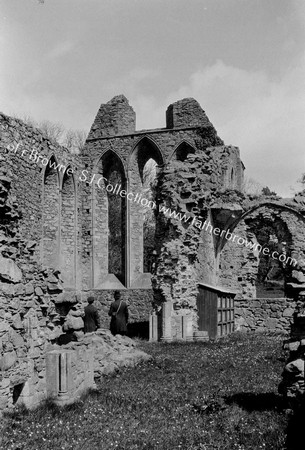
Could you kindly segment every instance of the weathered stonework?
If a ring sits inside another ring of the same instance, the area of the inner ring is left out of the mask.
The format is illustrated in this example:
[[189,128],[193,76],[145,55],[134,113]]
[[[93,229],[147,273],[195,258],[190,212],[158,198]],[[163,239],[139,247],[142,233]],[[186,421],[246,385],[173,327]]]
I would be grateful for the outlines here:
[[[69,154],[67,150],[49,141],[39,132],[17,120],[1,115],[0,120],[1,136],[0,203],[0,363],[1,370],[0,383],[0,412],[22,402],[31,408],[49,395],[46,359],[48,354],[65,348],[73,350],[72,376],[74,380],[73,399],[86,388],[88,357],[94,346],[95,360],[95,376],[99,378],[102,374],[147,358],[143,353],[136,350],[128,338],[116,339],[106,330],[99,333],[94,344],[92,338],[83,336],[83,307],[80,299],[88,297],[81,289],[81,235],[82,199],[75,194],[81,183],[73,175],[80,171],[81,160]],[[71,338],[79,340],[68,346],[58,346]]]
[[283,298],[245,298],[241,300],[235,300],[235,326],[237,331],[259,331],[264,332],[271,331],[284,332],[288,333],[292,323],[296,305],[296,301],[292,299],[281,297]]
[[[132,325],[147,323],[152,310],[153,337],[168,341],[175,339],[208,339],[210,330],[200,329],[200,302],[198,285],[206,286],[206,295],[211,305],[215,297],[220,309],[232,311],[231,302],[235,296],[235,327],[244,330],[288,330],[299,293],[305,286],[305,236],[304,229],[305,203],[302,194],[288,201],[277,197],[250,198],[244,195],[242,189],[244,168],[237,147],[225,145],[205,113],[194,99],[184,99],[170,105],[166,113],[166,128],[135,131],[135,113],[124,96],[118,96],[101,106],[89,133],[85,147],[80,155],[71,155],[66,149],[47,139],[38,131],[16,119],[0,114],[0,289],[1,409],[11,406],[17,397],[27,396],[37,402],[46,396],[46,355],[59,347],[80,353],[82,362],[88,361],[91,349],[83,332],[83,308],[89,295],[95,295],[103,327],[109,328],[108,310],[115,290],[119,289],[124,299],[128,301]],[[262,257],[253,246],[258,243],[259,230],[265,223],[276,236],[286,255],[299,261],[292,267],[282,264],[283,281],[267,298],[268,286],[257,283]],[[143,229],[145,208],[153,208],[156,225],[156,232],[150,267],[144,264],[145,242]],[[89,344],[94,346],[99,368],[108,358],[99,349],[118,345],[105,331]],[[156,165],[156,182],[149,200],[145,196],[144,174],[146,165],[152,159]],[[248,247],[225,237],[222,232],[233,234],[249,242]],[[77,387],[82,385],[83,369],[76,369]],[[131,346],[126,340],[122,345]]]
[[305,383],[304,377],[305,373],[304,369],[305,359],[305,316],[304,312],[305,298],[305,291],[300,291],[296,307],[293,316],[293,321],[289,338],[284,343],[283,347],[287,350],[289,354],[282,376],[282,380],[279,386],[279,392],[283,395],[287,402],[288,408],[296,409],[304,404]]

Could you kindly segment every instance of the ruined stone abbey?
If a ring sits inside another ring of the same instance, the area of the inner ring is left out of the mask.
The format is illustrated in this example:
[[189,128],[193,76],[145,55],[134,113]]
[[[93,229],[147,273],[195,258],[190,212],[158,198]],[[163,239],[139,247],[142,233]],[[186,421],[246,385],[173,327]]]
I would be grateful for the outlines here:
[[297,301],[305,289],[305,201],[301,195],[288,199],[281,199],[275,195],[252,197],[243,193],[243,166],[238,148],[224,143],[196,100],[189,98],[178,101],[167,108],[165,128],[136,131],[136,114],[124,96],[117,96],[100,107],[80,155],[74,155],[20,120],[0,114],[0,208],[1,214],[0,231],[1,243],[0,266],[0,321],[1,410],[13,403],[19,389],[39,399],[46,396],[47,388],[46,353],[63,342],[63,336],[70,334],[80,341],[83,337],[81,311],[89,295],[95,296],[103,326],[108,329],[109,319],[107,314],[114,290],[120,290],[123,298],[128,300],[131,318],[130,328],[136,333],[149,333],[151,339],[170,341],[177,339],[200,340],[222,336],[236,330],[289,331]]

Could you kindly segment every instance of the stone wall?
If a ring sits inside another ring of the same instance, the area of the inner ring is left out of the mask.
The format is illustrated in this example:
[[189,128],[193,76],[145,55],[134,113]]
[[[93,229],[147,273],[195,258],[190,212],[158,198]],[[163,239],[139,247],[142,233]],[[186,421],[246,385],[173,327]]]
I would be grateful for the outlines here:
[[[259,254],[225,241],[211,231],[216,228],[234,231],[245,238],[255,240],[251,226],[259,217],[279,223],[285,223],[291,239],[289,245],[290,256],[302,260],[286,280],[292,292],[305,286],[304,221],[305,204],[301,197],[288,201],[258,199],[253,201],[242,193],[243,166],[238,148],[224,145],[205,113],[194,99],[185,99],[168,106],[166,129],[135,131],[135,113],[125,97],[119,96],[100,107],[82,154],[77,156],[47,139],[38,131],[16,119],[0,114],[1,199],[1,311],[2,365],[8,370],[16,364],[22,364],[16,373],[23,373],[22,361],[38,360],[31,383],[38,392],[43,388],[45,351],[64,333],[82,339],[82,310],[90,293],[96,296],[103,326],[109,327],[108,309],[115,289],[120,289],[129,303],[131,323],[147,324],[152,303],[157,311],[164,302],[173,306],[172,329],[180,328],[180,316],[188,316],[196,333],[198,281],[238,290],[237,300],[258,298],[255,291]],[[158,182],[154,196],[157,230],[153,274],[145,272],[143,262],[143,220],[145,208],[141,200],[135,202],[135,196],[143,193],[143,169],[150,158],[156,161]],[[260,299],[260,306],[254,309],[243,304],[240,316],[254,326],[273,326],[275,318],[284,329],[284,311],[280,305]],[[121,235],[117,238],[122,244],[120,271],[115,268],[115,255],[118,247],[112,245],[114,237],[109,215],[114,208],[109,195],[119,196],[120,188],[133,194],[133,202],[126,199],[120,203]],[[108,193],[106,184],[117,179],[120,183],[116,193]],[[262,313],[270,310],[270,320]],[[7,392],[7,376],[2,387]],[[14,385],[23,385],[18,379]]]
[[205,113],[202,109],[198,102],[192,98],[186,98],[172,104],[167,108],[166,115],[166,128],[179,128],[189,126],[189,127],[204,126],[212,126],[212,125]]
[[[106,167],[114,160],[120,162],[122,169],[122,175],[127,181],[127,190],[132,193],[134,199],[140,201],[126,201],[126,276],[125,287],[133,289],[140,288],[147,288],[151,286],[149,274],[145,274],[143,267],[143,223],[144,209],[138,196],[143,192],[143,167],[149,159],[153,159],[159,166],[159,172],[162,173],[164,164],[174,165],[177,157],[177,152],[183,145],[188,147],[190,152],[200,152],[210,146],[223,144],[216,131],[196,101],[192,99],[183,100],[176,103],[172,109],[176,118],[180,117],[177,123],[173,127],[155,130],[132,131],[128,128],[110,127],[106,126],[106,134],[99,130],[107,120],[108,115],[117,116],[117,109],[120,115],[124,110],[125,120],[121,117],[119,121],[131,123],[132,110],[127,101],[123,96],[101,106],[90,132],[82,157],[84,162],[87,188],[83,190],[83,200],[87,207],[88,216],[84,218],[83,232],[88,231],[84,242],[83,283],[84,288],[109,289],[109,283],[115,283],[118,289],[122,288],[121,284],[109,273],[105,263],[108,259],[108,246],[104,244],[108,219],[105,185],[97,181],[104,175],[108,180],[111,170],[106,177]],[[93,248],[94,256],[94,265],[92,275],[91,253]],[[219,151],[219,155],[225,153],[224,149]],[[198,114],[199,108],[202,113],[199,118]],[[195,123],[191,116],[197,118]],[[208,152],[205,159],[209,159]],[[233,150],[238,153],[237,149]]]
[[296,305],[296,301],[288,298],[245,298],[235,300],[235,308],[234,312],[235,318],[235,327],[236,331],[254,331],[263,332],[268,331],[289,332],[292,323]]
[[88,137],[90,139],[96,139],[109,136],[126,134],[135,133],[135,124],[136,118],[134,110],[129,104],[125,96],[121,95],[117,95],[105,104],[101,105],[90,131]]
[[238,150],[234,147],[221,146],[217,147],[206,147],[202,144],[201,150],[194,154],[190,153],[184,161],[176,161],[166,166],[159,178],[158,191],[158,199],[161,205],[178,213],[175,220],[172,216],[159,214],[157,228],[159,246],[157,250],[159,255],[155,274],[153,278],[156,306],[160,305],[161,301],[168,301],[173,304],[174,314],[181,315],[187,314],[192,317],[193,333],[197,328],[197,308],[196,304],[198,292],[197,283],[202,282],[216,284],[217,280],[217,273],[216,269],[217,261],[217,239],[211,231],[220,224],[215,220],[211,207],[216,201],[217,197],[228,192],[223,182],[226,171],[232,155],[238,154]]
[[151,357],[137,348],[137,343],[128,337],[119,335],[113,336],[109,330],[100,329],[95,333],[90,333],[84,336],[84,338],[77,342],[71,342],[64,346],[65,349],[86,351],[92,351],[94,356],[93,361],[94,378],[97,382],[103,376],[119,370],[124,367],[134,366],[141,362],[151,359]]
[[[83,345],[74,349],[56,348],[46,353],[46,383],[45,398],[52,400],[59,405],[63,405],[71,403],[77,399],[89,389],[95,387],[93,363],[93,349]],[[27,407],[32,407],[32,399],[22,395],[18,403],[23,402]]]
[[[102,376],[106,375],[119,370],[123,367],[134,366],[138,363],[149,360],[151,357],[142,351],[137,349],[135,344],[131,339],[117,335],[115,338],[109,331],[104,330],[100,330],[96,333],[89,333],[77,342],[72,342],[59,348],[58,347],[46,353],[46,397],[52,400],[59,405],[63,405],[71,403],[75,401],[89,389],[96,388],[95,381],[100,381]],[[22,396],[20,400],[28,406],[32,406],[30,398]]]
[[[219,256],[218,268],[219,284],[225,287],[229,287],[233,289],[237,292],[236,299],[241,299],[245,298],[249,300],[256,297],[256,283],[259,260],[259,253],[251,250],[247,248],[243,245],[239,245],[235,242],[228,240],[224,245]],[[247,228],[244,222],[240,221],[234,229],[235,235],[248,240],[253,243],[257,243],[257,240],[254,235],[247,232]]]
[[[82,248],[80,239],[82,234],[82,202],[81,195],[77,195],[82,185],[75,175],[81,168],[80,161],[69,154],[67,150],[49,141],[38,131],[18,120],[1,115],[0,120],[1,133],[0,204],[0,364],[1,371],[0,382],[0,412],[22,401],[29,406],[34,406],[48,395],[47,380],[46,355],[51,351],[59,348],[58,343],[66,341],[69,337],[81,339],[83,335],[83,329],[81,298],[81,266]],[[81,357],[76,348],[76,360],[80,356],[84,364],[73,368],[75,392],[81,389],[86,357]],[[107,367],[107,357],[119,351],[110,347],[117,345],[108,335],[108,351],[106,356],[100,358],[108,371],[124,363],[124,358],[118,358],[118,364],[114,365],[112,360]],[[137,321],[138,316],[144,317],[147,303],[135,295],[135,303],[139,308],[131,309],[131,317]],[[128,341],[121,344],[120,351],[124,348],[126,359],[132,359],[129,354],[135,351]]]
[[[293,200],[278,200],[270,203],[262,198],[256,205],[247,205],[245,201],[240,204],[243,210],[248,209],[247,213],[242,213],[243,220],[238,221],[235,227],[230,228],[231,232],[253,244],[258,243],[256,235],[264,225],[270,225],[279,242],[278,249],[278,258],[283,251],[287,258],[287,264],[282,264],[283,279],[281,285],[268,280],[263,283],[258,284],[258,271],[261,254],[256,248],[251,249],[230,240],[225,241],[219,257],[219,278],[221,285],[233,288],[237,293],[235,300],[235,321],[237,329],[262,331],[267,330],[288,331],[290,327],[298,293],[303,288],[304,272],[304,240],[305,236],[304,229],[303,207],[297,206]],[[298,264],[291,265],[288,258],[295,258]],[[281,245],[283,240],[285,245]]]
[[76,172],[80,171],[81,163],[80,158],[70,154],[68,150],[49,140],[39,131],[17,119],[0,114],[0,154],[3,173],[9,173],[11,193],[18,205],[20,219],[18,223],[19,233],[24,239],[33,240],[36,244],[34,254],[35,260],[62,272],[63,282],[68,287],[77,289],[81,287],[80,261],[81,255],[80,235],[78,225],[82,219],[81,198],[76,198],[77,180]]
[[304,378],[305,374],[304,366],[305,362],[305,291],[301,291],[299,294],[297,303],[294,314],[292,326],[291,327],[289,339],[285,340],[283,346],[288,353],[288,355],[282,375],[282,380],[279,386],[279,392],[283,395],[288,407],[296,410],[299,408],[304,406],[305,382]]
[[[121,294],[121,299],[125,301],[128,305],[129,319],[130,324],[148,322],[149,314],[151,313],[153,301],[153,294],[152,289],[135,289],[137,290],[130,289],[120,290]],[[110,318],[108,315],[110,305],[114,300],[114,290],[92,290],[83,295],[83,306],[85,306],[88,296],[93,296],[97,299],[94,304],[98,308],[101,321],[101,326],[104,328],[109,329],[110,323]]]
[[50,343],[54,341],[62,332],[60,324],[60,317],[55,308],[54,299],[62,289],[62,283],[59,276],[59,272],[41,267],[36,261],[37,241],[24,239],[20,234],[20,227],[22,230],[22,216],[17,207],[11,186],[12,179],[11,174],[5,166],[0,177],[0,193],[1,197],[0,214],[1,256],[0,273],[0,362],[1,370],[0,387],[1,409],[12,405],[21,387],[32,396],[34,402],[38,401],[45,390],[45,368],[44,355]]

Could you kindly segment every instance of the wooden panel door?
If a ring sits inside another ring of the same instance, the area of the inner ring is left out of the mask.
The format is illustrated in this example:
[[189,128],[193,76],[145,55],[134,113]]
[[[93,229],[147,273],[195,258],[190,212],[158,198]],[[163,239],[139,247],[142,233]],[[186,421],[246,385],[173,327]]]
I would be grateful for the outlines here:
[[218,336],[226,335],[234,331],[234,300],[232,296],[219,296],[218,299]]
[[215,338],[217,335],[217,296],[216,292],[203,288],[199,288],[197,299],[198,317],[199,315],[198,324],[198,331],[208,331],[209,338]]

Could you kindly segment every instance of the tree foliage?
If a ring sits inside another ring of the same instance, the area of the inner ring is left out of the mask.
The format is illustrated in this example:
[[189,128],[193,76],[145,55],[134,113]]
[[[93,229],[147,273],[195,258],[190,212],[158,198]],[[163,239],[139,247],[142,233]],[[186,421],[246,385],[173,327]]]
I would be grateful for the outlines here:
[[267,196],[277,196],[277,193],[275,191],[271,191],[269,187],[267,186],[265,186],[262,190],[262,192],[261,190],[262,195]]
[[76,154],[80,153],[84,146],[86,141],[87,133],[85,130],[76,130],[70,129],[66,130],[62,123],[56,122],[52,122],[48,120],[43,120],[39,122],[35,121],[32,117],[26,115],[19,118],[22,120],[22,121],[31,126],[38,129],[49,139],[55,141],[59,144],[67,148],[71,153]]
[[302,186],[304,190],[305,186],[305,174],[304,172],[301,176],[302,177],[298,180],[298,184],[299,182]]
[[256,180],[250,177],[245,177],[244,180],[243,186],[243,190],[245,194],[259,197],[260,196],[277,196],[276,192],[271,190],[268,186],[263,187],[263,185]]

